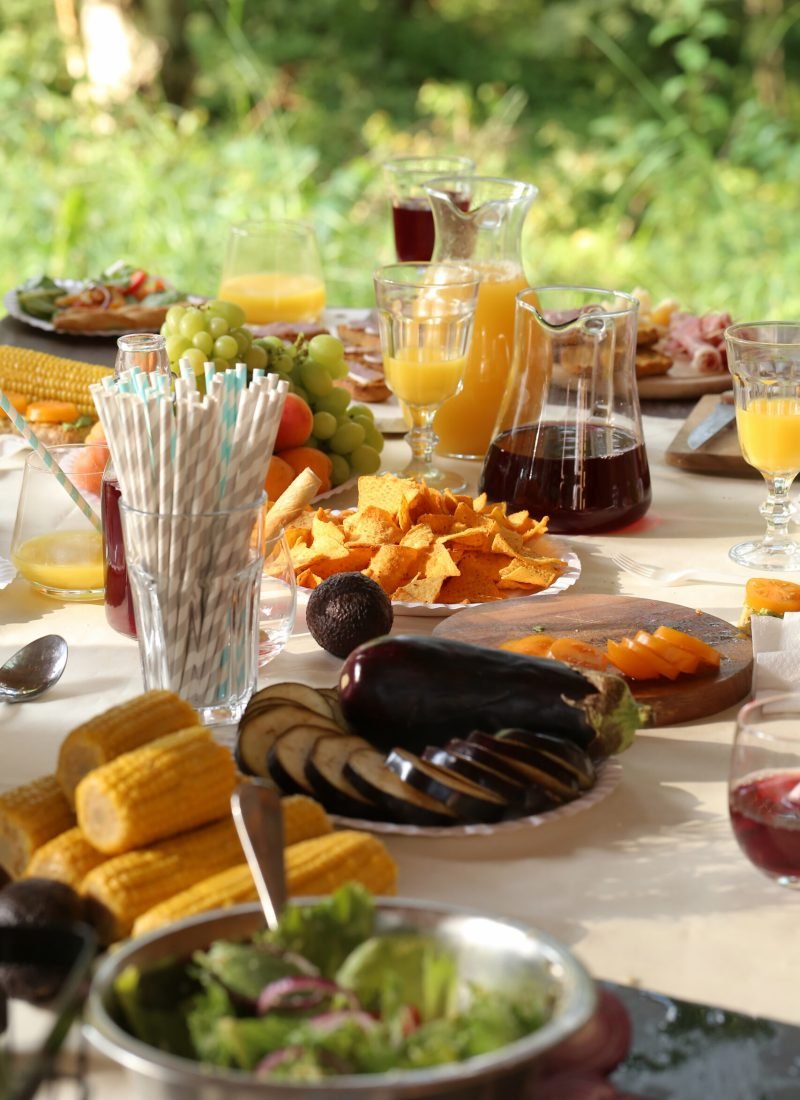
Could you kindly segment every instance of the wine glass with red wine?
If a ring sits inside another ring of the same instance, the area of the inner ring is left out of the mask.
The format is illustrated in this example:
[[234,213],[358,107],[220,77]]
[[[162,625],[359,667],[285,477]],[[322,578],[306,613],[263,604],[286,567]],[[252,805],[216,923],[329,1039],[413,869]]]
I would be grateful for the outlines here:
[[[396,253],[399,261],[427,262],[431,260],[435,238],[434,216],[424,184],[434,177],[446,175],[453,176],[469,176],[475,172],[475,162],[466,156],[404,156],[392,158],[384,164],[384,173],[390,195]],[[458,193],[453,195],[453,201],[463,210],[468,209],[470,196],[467,188],[459,188]]]
[[744,706],[738,714],[729,781],[729,813],[734,834],[742,851],[758,870],[782,885],[794,888],[800,888],[800,694],[783,694],[752,701]]

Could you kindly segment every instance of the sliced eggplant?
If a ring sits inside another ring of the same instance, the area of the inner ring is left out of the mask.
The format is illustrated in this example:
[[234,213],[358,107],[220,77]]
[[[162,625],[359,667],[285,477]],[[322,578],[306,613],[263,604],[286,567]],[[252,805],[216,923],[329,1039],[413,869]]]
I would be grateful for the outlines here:
[[520,767],[515,762],[472,741],[467,740],[453,739],[446,746],[447,751],[462,759],[494,770],[506,778],[523,784],[524,795],[522,802],[523,812],[527,814],[540,814],[554,809],[564,804],[565,800],[523,773]]
[[635,729],[647,722],[650,711],[636,702],[622,676],[567,666],[563,662],[469,644],[454,639],[411,635],[391,635],[360,644],[344,661],[339,680],[340,701],[348,725],[385,753],[398,744],[420,754],[428,745],[443,747],[451,736],[462,737],[476,727],[492,732],[507,727],[537,728],[579,743],[596,759],[624,750],[632,742]]
[[385,819],[420,826],[450,826],[462,823],[456,814],[441,802],[408,784],[386,765],[383,755],[374,749],[368,747],[351,753],[344,767],[344,775],[364,797],[371,799],[381,810]]
[[574,775],[581,790],[590,790],[596,782],[596,769],[589,755],[576,744],[545,733],[522,729],[512,728],[498,731],[496,737],[502,739],[509,739],[529,746],[544,756],[563,766],[566,770]]
[[290,704],[279,704],[249,716],[245,714],[240,722],[235,749],[236,762],[245,773],[271,779],[267,763],[268,754],[278,737],[292,727],[302,723],[317,725],[322,732],[340,733],[340,727],[330,718],[310,713],[306,708]]
[[328,688],[318,689],[321,695],[323,695],[330,707],[334,718],[339,723],[346,729],[347,725],[341,706],[339,699],[338,688]]
[[297,682],[281,682],[269,685],[253,694],[248,703],[244,713],[245,718],[260,712],[266,707],[290,703],[304,708],[323,717],[334,718],[334,713],[329,700],[322,691]]
[[303,794],[314,798],[314,791],[306,775],[306,764],[314,745],[323,732],[317,727],[303,723],[292,727],[282,734],[273,744],[268,754],[267,765],[270,775],[280,790],[287,794]]
[[436,799],[451,809],[464,822],[495,822],[501,819],[509,808],[511,802],[503,796],[484,788],[456,772],[424,760],[415,754],[401,748],[395,748],[387,756],[386,765],[406,782],[418,790]]
[[525,783],[520,777],[512,778],[493,768],[468,758],[459,756],[445,748],[427,747],[422,754],[423,760],[448,769],[481,786],[505,798],[511,806],[524,801]]
[[344,767],[351,753],[361,749],[370,749],[369,744],[363,739],[354,735],[339,735],[323,734],[316,741],[306,762],[305,775],[316,797],[329,812],[348,817],[372,820],[379,816],[378,807],[357,790],[344,774]]
[[507,759],[529,781],[540,785],[564,802],[573,800],[581,794],[576,778],[560,764],[555,763],[528,746],[510,739],[498,739],[493,735],[475,731],[468,736],[468,741]]

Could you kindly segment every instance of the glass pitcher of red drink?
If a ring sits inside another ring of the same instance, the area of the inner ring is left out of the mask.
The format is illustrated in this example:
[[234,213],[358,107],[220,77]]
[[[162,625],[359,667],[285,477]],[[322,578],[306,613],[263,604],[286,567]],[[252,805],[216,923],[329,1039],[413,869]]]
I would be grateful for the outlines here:
[[526,509],[534,516],[549,516],[549,531],[586,534],[612,530],[634,522],[645,514],[651,502],[650,476],[643,436],[635,373],[638,301],[628,294],[595,288],[551,286],[531,288],[517,295],[514,357],[510,376],[480,480],[480,488],[493,500],[508,501],[509,511]]
[[[101,489],[101,510],[104,550],[105,607],[107,621],[117,632],[133,637],[137,635],[132,595],[128,577],[119,504],[121,490],[110,457],[103,474]],[[137,368],[147,373],[170,374],[169,360],[164,338],[157,334],[131,334],[120,337],[117,342],[118,350],[115,362],[115,379],[119,381],[126,371]]]

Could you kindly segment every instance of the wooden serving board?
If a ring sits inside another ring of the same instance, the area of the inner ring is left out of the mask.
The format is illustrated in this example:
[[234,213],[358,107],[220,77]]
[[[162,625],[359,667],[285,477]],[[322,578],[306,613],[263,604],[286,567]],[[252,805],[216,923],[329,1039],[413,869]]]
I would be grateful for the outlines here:
[[719,671],[679,676],[677,680],[630,681],[631,690],[638,701],[651,707],[650,726],[665,726],[707,717],[730,707],[747,695],[751,686],[753,660],[751,640],[726,621],[690,608],[670,603],[633,597],[567,593],[556,596],[489,604],[477,609],[466,609],[439,623],[434,630],[435,635],[496,648],[503,642],[535,632],[567,636],[603,646],[610,637],[615,640],[634,635],[639,628],[652,633],[659,625],[670,626],[700,638],[720,651],[722,659]]
[[639,396],[644,399],[656,399],[673,400],[711,394],[719,394],[733,387],[730,373],[701,373],[692,367],[688,359],[675,358],[671,368],[665,374],[639,378],[637,384]]
[[697,473],[755,477],[762,476],[745,461],[741,453],[735,421],[702,446],[694,450],[689,447],[687,440],[690,433],[719,404],[720,396],[708,395],[700,399],[665,452],[665,461],[670,465]]

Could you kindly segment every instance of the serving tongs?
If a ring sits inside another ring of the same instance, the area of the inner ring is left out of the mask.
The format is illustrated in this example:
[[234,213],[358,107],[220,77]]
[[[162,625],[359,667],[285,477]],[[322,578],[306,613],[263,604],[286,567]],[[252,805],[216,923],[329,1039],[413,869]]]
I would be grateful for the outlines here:
[[231,797],[231,811],[240,841],[257,890],[268,928],[275,931],[286,903],[287,897],[284,857],[284,832],[280,797],[277,792],[258,780],[249,780],[238,785]]

